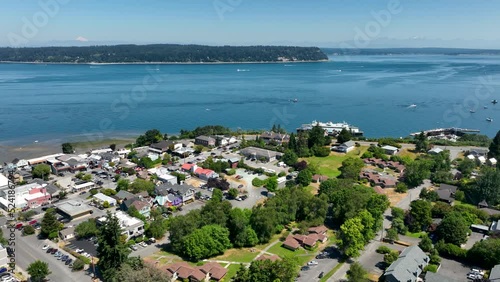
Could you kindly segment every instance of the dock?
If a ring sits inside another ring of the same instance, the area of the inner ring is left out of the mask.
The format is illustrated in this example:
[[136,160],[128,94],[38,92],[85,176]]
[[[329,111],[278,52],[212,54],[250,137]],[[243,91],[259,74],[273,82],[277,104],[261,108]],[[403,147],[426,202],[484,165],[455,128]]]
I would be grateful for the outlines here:
[[[435,129],[427,130],[423,131],[426,136],[447,135],[451,135],[451,134],[460,136],[465,134],[468,133],[478,133],[481,131],[477,129],[452,128],[437,128],[439,129]],[[411,136],[415,136],[420,134],[421,132],[410,133]]]

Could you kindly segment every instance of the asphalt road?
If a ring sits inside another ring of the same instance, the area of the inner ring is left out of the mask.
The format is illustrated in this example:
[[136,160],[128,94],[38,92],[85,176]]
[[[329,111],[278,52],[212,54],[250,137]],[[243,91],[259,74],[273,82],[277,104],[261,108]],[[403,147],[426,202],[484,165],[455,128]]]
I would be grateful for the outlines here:
[[[42,250],[42,246],[46,244],[54,245],[54,243],[50,243],[45,240],[39,240],[35,235],[27,236],[21,236],[21,232],[17,233],[15,254],[16,256],[16,264],[20,266],[22,269],[26,270],[31,263],[37,260],[41,260],[49,264],[49,268],[52,273],[48,277],[51,281],[58,282],[73,281],[77,282],[84,281],[89,281],[90,277],[86,271],[72,272],[70,268],[51,254],[47,254],[45,250]],[[5,235],[8,230],[4,230]]]

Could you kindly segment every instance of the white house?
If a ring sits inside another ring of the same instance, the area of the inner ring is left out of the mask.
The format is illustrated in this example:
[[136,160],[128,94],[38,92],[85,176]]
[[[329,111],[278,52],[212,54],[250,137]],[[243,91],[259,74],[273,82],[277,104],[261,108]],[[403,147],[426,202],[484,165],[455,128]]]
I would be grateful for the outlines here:
[[486,158],[483,156],[479,156],[478,159],[479,160],[481,164],[485,164],[486,162]]
[[102,193],[99,193],[95,195],[94,194],[93,198],[95,201],[102,205],[105,202],[109,202],[107,203],[111,206],[116,206],[116,199],[113,198],[106,195]]
[[[118,211],[113,215],[118,219],[122,232],[121,234],[127,236],[127,241],[134,237],[140,236],[144,234],[144,225],[143,221],[136,218],[130,216],[122,211]],[[104,216],[97,219],[97,223],[100,224],[106,222],[106,217]]]
[[488,163],[492,166],[496,166],[497,164],[497,160],[494,158],[490,158],[488,161]]
[[428,151],[428,154],[431,154],[436,155],[444,151],[443,149],[436,147],[432,148],[432,149]]
[[337,146],[333,146],[332,149],[334,151],[345,153],[347,153],[351,151],[355,148],[355,142],[353,141],[348,141],[342,144]]
[[388,155],[393,155],[397,154],[399,150],[398,148],[393,146],[386,145],[381,147],[385,152]]

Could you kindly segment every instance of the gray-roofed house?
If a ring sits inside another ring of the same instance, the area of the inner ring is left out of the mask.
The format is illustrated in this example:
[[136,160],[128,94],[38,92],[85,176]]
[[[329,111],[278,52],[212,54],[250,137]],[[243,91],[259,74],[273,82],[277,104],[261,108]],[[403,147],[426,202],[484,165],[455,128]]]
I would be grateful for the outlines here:
[[353,141],[348,141],[344,143],[341,143],[343,144],[337,146],[333,146],[332,149],[334,151],[345,153],[347,153],[351,151],[355,148],[355,142]]
[[438,195],[438,199],[441,201],[451,204],[454,202],[454,197],[456,192],[458,188],[459,187],[451,185],[445,184],[440,184],[440,186],[437,191],[436,191]]
[[435,147],[431,149],[427,152],[429,154],[436,155],[444,151],[444,150],[438,147]]
[[488,282],[489,281],[500,281],[500,264],[496,265],[491,269],[488,279],[489,278]]
[[216,140],[217,139],[207,136],[203,136],[203,135],[195,138],[195,144],[202,145],[207,147],[211,147],[215,146]]
[[386,270],[384,274],[385,281],[390,282],[416,282],[418,277],[422,272],[425,267],[429,264],[430,258],[416,245],[408,247],[402,251],[397,260],[392,263]]
[[274,161],[277,159],[282,158],[280,157],[284,154],[279,152],[259,148],[253,147],[248,147],[243,149],[242,150],[241,148],[240,153],[246,157],[259,159],[263,159],[269,162]]
[[129,192],[124,190],[120,190],[116,195],[113,196],[119,201],[122,201],[127,199],[131,199],[136,197],[135,195]]
[[59,230],[59,235],[62,240],[69,240],[75,237],[75,227],[69,227],[64,229],[63,228],[60,232]]
[[393,155],[397,154],[399,150],[398,148],[393,146],[385,145],[386,146],[382,146],[381,149],[382,149],[386,152],[384,153],[388,155]]
[[156,187],[155,190],[156,194],[165,196],[169,194],[173,194],[180,197],[181,198],[183,203],[185,203],[189,201],[194,201],[194,195],[195,190],[193,186],[184,184],[180,185],[173,185],[168,183],[164,183]]

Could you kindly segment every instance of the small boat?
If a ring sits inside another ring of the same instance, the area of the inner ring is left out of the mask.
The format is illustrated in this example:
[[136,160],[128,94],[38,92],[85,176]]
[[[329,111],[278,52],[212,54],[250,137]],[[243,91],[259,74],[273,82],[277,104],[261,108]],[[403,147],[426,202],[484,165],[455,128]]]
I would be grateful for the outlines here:
[[486,106],[482,107],[485,109],[488,109],[488,107]]
[[486,118],[486,121],[491,122],[494,120],[491,118]]
[[471,113],[475,113],[475,110],[471,109],[470,112]]
[[290,100],[293,102],[296,103],[298,102],[298,99],[296,98]]
[[412,105],[408,106],[408,108],[414,108],[418,106],[415,104],[410,104]]
[[36,140],[35,139],[34,143],[38,143],[40,141]]
[[499,102],[496,100],[497,99],[491,101],[492,104],[496,104]]

